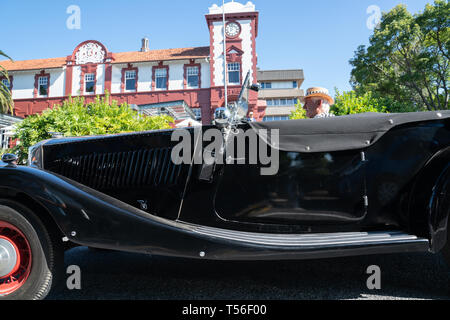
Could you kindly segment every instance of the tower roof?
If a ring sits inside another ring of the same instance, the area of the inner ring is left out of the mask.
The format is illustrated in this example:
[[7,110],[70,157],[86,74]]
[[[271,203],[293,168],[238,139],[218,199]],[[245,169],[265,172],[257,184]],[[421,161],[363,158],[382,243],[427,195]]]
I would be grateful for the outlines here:
[[[225,3],[225,13],[235,13],[252,12],[256,11],[255,5],[250,1],[245,4],[245,5],[238,2],[232,1],[230,2]],[[209,14],[222,14],[223,12],[223,6],[219,6],[215,4],[209,8]]]

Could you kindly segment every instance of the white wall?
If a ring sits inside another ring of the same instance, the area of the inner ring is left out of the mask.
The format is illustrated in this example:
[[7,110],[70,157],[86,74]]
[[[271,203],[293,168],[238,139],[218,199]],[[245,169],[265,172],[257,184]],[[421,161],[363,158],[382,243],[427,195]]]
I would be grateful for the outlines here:
[[244,53],[242,57],[242,64],[241,68],[242,74],[243,80],[249,70],[250,72],[250,83],[253,83],[254,76],[253,73],[253,55],[252,40],[252,36],[251,32],[252,32],[251,20],[242,20],[238,22],[240,22],[242,29],[240,37],[242,40],[242,49]]
[[[32,71],[23,71],[11,72],[13,79],[13,99],[33,99],[35,76],[38,71],[33,69]],[[169,90],[184,90],[184,64],[190,64],[188,60],[165,62],[165,65],[169,65]],[[143,92],[152,91],[152,67],[158,64],[156,62],[135,63],[133,67],[138,67],[138,77],[137,92]],[[46,70],[50,75],[50,97],[65,97],[66,69],[56,69]],[[122,68],[126,68],[127,64],[112,65],[111,93],[121,93]],[[84,95],[83,88],[81,88],[81,66],[74,66],[72,77],[72,96]],[[197,59],[194,63],[200,63],[201,67],[201,88],[210,88],[210,64],[204,59]],[[106,69],[105,65],[101,64],[97,66],[96,90],[94,94],[103,94],[105,89],[105,77]]]
[[13,77],[13,82],[12,95],[13,99],[28,99],[33,98],[34,86],[35,78],[35,74],[32,70],[28,72],[10,72]]
[[[184,65],[189,63],[188,59],[177,61],[165,62],[164,65],[169,65],[169,90],[184,90]],[[145,63],[136,63],[132,66],[138,68],[138,77],[137,92],[145,92],[152,91],[152,77],[153,67],[159,65],[155,62],[147,62]],[[111,93],[120,93],[120,90],[122,78],[122,69],[128,66],[124,64],[113,65],[112,70],[112,76]],[[210,88],[210,65],[206,60],[202,59],[202,60],[199,59],[194,62],[201,64],[201,88]]]
[[[179,62],[167,64],[169,65],[169,90],[183,90],[184,88],[184,62],[181,61]],[[186,63],[188,63],[187,60]]]
[[[241,25],[241,33],[239,37],[242,41],[242,49],[244,53],[242,57],[242,64],[241,66],[242,78],[244,78],[249,70],[251,73],[251,81],[252,83],[254,78],[253,71],[253,56],[252,29],[251,20],[237,20]],[[222,22],[213,22],[213,41],[214,63],[214,81],[216,86],[224,86],[224,68],[223,45],[223,33]]]
[[210,68],[210,64],[204,60],[203,61],[201,64],[201,88],[210,88],[211,86]]
[[50,82],[49,97],[59,97],[64,96],[65,86],[65,70],[61,69],[57,70],[51,70],[47,72],[50,74]]
[[[13,79],[12,95],[13,99],[32,99],[34,94],[35,75],[41,71],[35,70],[30,71],[21,71],[11,72]],[[46,73],[50,74],[49,93],[49,97],[57,97],[64,96],[65,92],[65,70],[61,69],[52,69],[50,70],[46,70]]]
[[96,86],[95,93],[98,94],[103,94],[105,86],[104,87],[105,81],[105,65],[103,64],[101,64],[97,66],[96,75]]
[[120,93],[121,91],[121,84],[122,72],[122,68],[126,68],[128,66],[125,64],[120,64],[118,65],[112,65],[112,70],[111,89],[111,93]]
[[75,66],[74,68],[73,66],[72,83],[72,96],[77,96],[83,94],[83,93],[81,90],[81,67],[79,66]]
[[214,86],[224,86],[224,68],[223,45],[223,31],[222,22],[213,22],[213,42],[214,64]]
[[152,87],[152,67],[156,64],[154,63],[143,63],[138,65],[138,82],[137,91],[140,92],[151,91]]

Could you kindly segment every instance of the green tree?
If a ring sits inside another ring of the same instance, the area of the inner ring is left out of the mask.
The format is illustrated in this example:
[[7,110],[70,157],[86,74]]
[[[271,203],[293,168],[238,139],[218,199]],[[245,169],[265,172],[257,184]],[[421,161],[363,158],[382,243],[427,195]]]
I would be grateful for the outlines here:
[[335,104],[331,108],[331,112],[337,116],[352,114],[371,112],[380,112],[382,113],[387,112],[387,108],[382,101],[374,97],[371,92],[367,92],[362,95],[358,95],[355,91],[342,92],[341,94],[336,88]]
[[139,115],[136,111],[131,109],[129,105],[125,104],[118,105],[117,101],[113,100],[109,104],[110,98],[108,93],[103,97],[97,97],[93,103],[86,104],[83,97],[69,98],[61,106],[57,105],[52,109],[46,109],[43,113],[30,116],[25,119],[17,125],[15,138],[19,140],[19,144],[12,151],[20,156],[19,158],[22,162],[27,159],[29,147],[43,140],[51,138],[53,133],[59,133],[66,137],[112,134],[163,129],[169,129],[173,119],[168,116],[162,116],[148,117]]
[[404,5],[399,5],[387,13],[383,14],[379,27],[375,29],[368,47],[363,46],[359,47],[350,63],[353,67],[351,74],[351,83],[358,96],[370,91],[376,96],[382,97],[413,108],[417,111],[424,110],[430,110],[448,109],[449,92],[448,87],[450,75],[448,50],[450,45],[450,3],[445,0],[435,0],[434,4],[428,4],[422,13],[414,15],[410,14]]
[[291,120],[302,119],[306,119],[306,110],[303,109],[303,105],[299,100],[295,106],[295,110],[290,114],[290,118]]
[[[406,104],[388,98],[381,97],[374,95],[371,91],[359,94],[353,90],[341,92],[336,88],[335,100],[335,104],[331,106],[330,110],[335,116],[340,116],[352,114],[372,112],[383,113],[394,113],[411,112],[418,111],[410,104]],[[290,114],[290,119],[306,119],[306,112],[303,108],[302,104],[296,104],[296,109]]]
[[[10,90],[9,89],[3,82],[0,82],[0,113],[14,112],[13,111],[13,102]],[[0,79],[3,78],[9,79],[9,76],[7,70],[0,65]],[[0,49],[0,57],[4,57],[7,58],[12,61],[13,60],[2,51]]]

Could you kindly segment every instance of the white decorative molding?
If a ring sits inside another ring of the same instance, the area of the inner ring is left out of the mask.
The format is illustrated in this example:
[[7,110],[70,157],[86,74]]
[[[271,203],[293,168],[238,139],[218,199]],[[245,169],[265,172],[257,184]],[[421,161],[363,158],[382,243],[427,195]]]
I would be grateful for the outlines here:
[[252,26],[250,20],[241,20],[242,31],[240,37],[242,40],[242,51],[244,52],[242,58],[242,72],[244,78],[249,70],[250,72],[250,83],[253,83],[253,47]]
[[224,67],[223,44],[223,27],[222,22],[213,22],[213,44],[214,66],[214,73],[213,77],[215,86],[224,86]]
[[94,63],[103,63],[105,58],[106,54],[105,50],[98,44],[94,42],[88,42],[79,48],[75,55],[75,63],[79,65],[81,64]]
[[[248,2],[244,5],[238,2],[232,1],[233,2],[229,2],[225,3],[225,13],[237,13],[248,12],[252,12],[256,11],[256,7],[255,6],[252,2]],[[222,14],[223,11],[222,6],[217,6],[219,5],[215,4],[213,6],[209,8],[209,14]]]

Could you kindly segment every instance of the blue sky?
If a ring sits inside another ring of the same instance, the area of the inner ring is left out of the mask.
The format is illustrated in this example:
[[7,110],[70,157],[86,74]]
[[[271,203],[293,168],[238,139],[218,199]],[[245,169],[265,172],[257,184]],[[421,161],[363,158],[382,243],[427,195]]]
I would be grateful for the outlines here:
[[[0,48],[16,60],[61,57],[71,54],[76,45],[83,41],[93,39],[104,43],[111,52],[118,52],[139,50],[141,37],[149,36],[151,49],[158,49],[209,45],[209,36],[205,18],[209,6],[215,3],[221,4],[222,0],[193,0],[189,1],[173,0],[168,1],[154,0],[99,0],[17,1],[0,0],[0,8],[3,30]],[[367,27],[367,21],[373,17],[373,12],[367,13],[368,7],[374,5],[386,12],[399,3],[405,3],[411,12],[421,11],[429,0],[252,0],[260,13],[259,30],[257,41],[258,64],[261,69],[304,69],[306,79],[303,88],[314,86],[324,86],[334,93],[334,86],[342,90],[350,90],[349,80],[351,68],[348,62],[359,45],[366,44],[372,31]],[[70,15],[65,12],[70,5],[78,5],[81,10],[81,30],[69,30],[66,26],[66,21]]]

